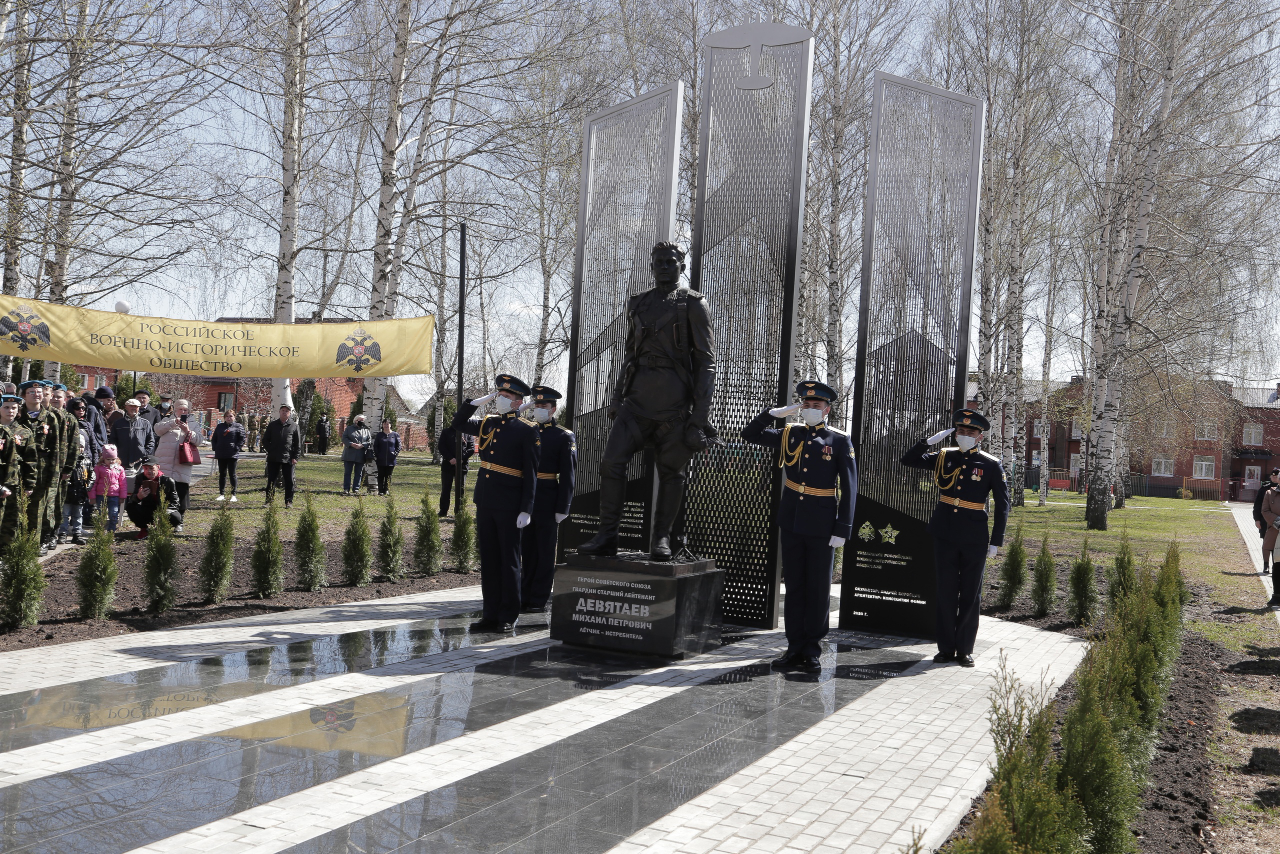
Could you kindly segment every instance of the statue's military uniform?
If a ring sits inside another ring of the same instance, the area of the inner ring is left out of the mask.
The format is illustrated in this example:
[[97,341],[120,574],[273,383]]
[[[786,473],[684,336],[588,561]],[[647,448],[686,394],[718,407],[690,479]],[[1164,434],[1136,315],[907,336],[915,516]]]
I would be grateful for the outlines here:
[[[41,409],[31,412],[24,401],[17,422],[31,433],[35,451],[36,480],[28,503],[27,518],[29,529],[41,537],[42,550],[46,541],[44,527],[48,504],[56,499],[55,483],[60,474],[59,447],[60,439],[57,418],[47,409]],[[28,381],[20,386],[24,396],[28,387],[45,385],[40,381]]]
[[[8,425],[0,425],[0,485],[8,490],[9,494],[0,500],[0,549],[6,548],[12,541],[18,529],[19,493],[34,489],[36,482],[36,450],[32,434],[16,421]],[[6,394],[5,400],[18,398]]]
[[[933,470],[940,495],[928,527],[934,543],[937,601],[936,626],[938,648],[943,656],[972,656],[978,626],[983,575],[989,545],[1001,547],[1010,509],[1008,485],[999,459],[974,447],[966,452],[957,447],[928,452],[928,440],[921,440],[903,455],[900,463],[913,468]],[[955,412],[954,424],[986,430],[989,426],[985,417],[970,408]],[[989,495],[994,502],[994,521],[989,532],[986,504]]]
[[[505,414],[473,418],[478,406],[468,400],[456,413],[452,422],[454,429],[479,438],[480,469],[474,491],[476,510],[476,532],[480,555],[483,608],[482,623],[488,626],[515,625],[521,609],[521,532],[516,524],[520,513],[533,514],[539,459],[539,431],[513,410]],[[525,396],[530,392],[528,386],[511,375],[502,374],[497,377],[497,388]]]
[[[858,485],[856,464],[850,436],[821,422],[812,426],[796,424],[774,427],[775,417],[766,409],[742,430],[742,438],[750,443],[780,450],[778,464],[783,470],[783,490],[778,511],[784,579],[786,586],[784,616],[788,653],[778,660],[778,666],[798,666],[804,669],[821,670],[817,661],[829,626],[830,590],[835,548],[831,537],[847,540],[851,533]],[[830,387],[814,380],[798,384],[795,394],[803,400],[835,401],[836,394]]]
[[[540,451],[537,476],[538,480],[531,523],[522,532],[522,603],[526,611],[540,611],[544,609],[551,595],[554,577],[558,527],[557,516],[568,516],[575,488],[577,456],[576,440],[573,433],[557,424],[553,419],[538,425]],[[538,384],[532,390],[534,402],[554,401],[563,397],[558,391]]]

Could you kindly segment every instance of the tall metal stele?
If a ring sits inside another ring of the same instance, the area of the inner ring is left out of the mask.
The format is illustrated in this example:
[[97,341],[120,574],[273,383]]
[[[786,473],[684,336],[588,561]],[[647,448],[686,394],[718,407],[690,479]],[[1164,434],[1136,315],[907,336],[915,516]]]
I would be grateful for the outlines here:
[[933,552],[926,526],[939,497],[931,473],[903,468],[898,459],[913,443],[949,425],[951,413],[965,404],[971,292],[980,186],[985,104],[979,100],[880,72],[875,72],[867,202],[864,215],[861,297],[852,437],[858,458],[860,488],[851,538],[844,549],[840,627],[932,639],[935,633]]

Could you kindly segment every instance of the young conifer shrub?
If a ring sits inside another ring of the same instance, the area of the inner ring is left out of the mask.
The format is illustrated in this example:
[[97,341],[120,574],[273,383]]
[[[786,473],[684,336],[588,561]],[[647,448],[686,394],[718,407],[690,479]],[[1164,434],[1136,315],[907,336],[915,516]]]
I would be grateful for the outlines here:
[[1180,550],[1176,541],[1171,541],[1158,573],[1155,593],[1157,601],[1166,614],[1168,621],[1175,623],[1180,622],[1181,607],[1188,601],[1188,593],[1180,567]]
[[228,505],[224,503],[213,521],[206,539],[206,546],[199,570],[199,575],[202,595],[206,604],[218,604],[225,601],[231,581],[234,565],[234,521]]
[[100,619],[105,617],[113,599],[118,570],[113,550],[114,535],[106,529],[105,507],[93,516],[93,531],[77,569],[76,579],[79,595],[80,619]]
[[355,510],[345,531],[342,547],[342,557],[344,568],[344,580],[346,584],[354,586],[365,586],[371,581],[373,556],[372,537],[365,513],[362,499],[359,499]]
[[152,525],[148,529],[144,575],[150,610],[157,614],[165,612],[176,603],[176,591],[174,583],[178,568],[176,546],[173,539],[173,529],[165,504],[162,500],[155,512]]
[[284,575],[283,560],[283,549],[280,537],[280,525],[277,499],[268,503],[263,524],[256,533],[251,559],[251,565],[254,593],[259,598],[268,598],[278,594],[283,590]]
[[1136,560],[1126,532],[1122,536],[1120,547],[1114,559],[1114,566],[1108,577],[1108,604],[1113,606],[1123,597],[1135,591],[1138,583]]
[[986,798],[982,811],[971,827],[968,836],[959,840],[946,850],[951,854],[1023,854],[1024,850],[1015,839],[1013,827],[1004,807],[999,788],[994,786]]
[[23,491],[19,489],[18,498],[17,529],[11,542],[2,556],[3,562],[0,566],[0,621],[7,630],[36,625],[42,606],[42,595],[47,583],[39,559],[39,530],[29,531],[27,523],[27,499]]
[[1000,571],[1000,585],[996,603],[997,607],[1004,609],[1010,608],[1025,585],[1027,573],[1026,569],[1027,553],[1024,545],[1021,523],[1016,528],[1012,539],[1006,552]]
[[438,516],[435,508],[434,497],[430,490],[424,490],[420,508],[420,515],[416,524],[416,539],[412,557],[415,570],[427,576],[433,576],[439,573],[441,568],[443,547]]
[[400,580],[406,575],[403,558],[404,546],[404,536],[400,526],[394,498],[388,496],[384,517],[379,526],[379,534],[377,554],[377,562],[381,572],[394,582]]
[[1095,568],[1088,550],[1087,536],[1083,544],[1080,557],[1072,562],[1069,581],[1070,597],[1068,609],[1070,618],[1078,625],[1084,626],[1093,624],[1097,617],[1098,596],[1095,579]]
[[450,552],[455,564],[454,572],[467,573],[473,570],[476,558],[475,521],[468,508],[465,504],[457,509],[452,536],[450,544]]
[[311,494],[307,493],[305,497],[305,506],[297,525],[294,550],[297,567],[299,583],[305,589],[311,592],[318,591],[327,585],[326,551],[321,536],[319,517],[313,506]]
[[1038,618],[1045,617],[1053,610],[1057,594],[1057,573],[1053,557],[1048,548],[1047,534],[1043,537],[1041,549],[1036,559],[1033,569],[1032,598],[1034,606],[1034,615]]

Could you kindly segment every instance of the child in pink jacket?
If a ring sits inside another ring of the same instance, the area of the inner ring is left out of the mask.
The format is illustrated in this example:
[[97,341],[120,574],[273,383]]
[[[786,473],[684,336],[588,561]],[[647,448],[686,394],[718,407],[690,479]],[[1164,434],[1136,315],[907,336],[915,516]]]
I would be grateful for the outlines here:
[[120,508],[127,496],[127,485],[126,472],[120,461],[117,448],[114,444],[108,444],[103,447],[98,464],[95,468],[96,480],[90,491],[90,499],[100,511],[105,500],[109,516],[107,530],[114,532],[117,527]]

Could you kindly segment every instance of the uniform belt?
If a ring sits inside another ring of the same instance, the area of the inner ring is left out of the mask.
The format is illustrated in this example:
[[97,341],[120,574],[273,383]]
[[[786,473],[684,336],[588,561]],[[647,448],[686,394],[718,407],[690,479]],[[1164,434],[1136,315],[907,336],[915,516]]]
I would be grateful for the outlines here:
[[548,473],[539,472],[537,475],[537,479],[541,480],[556,481],[558,477],[558,473],[552,472]]
[[481,461],[480,466],[482,469],[486,469],[509,475],[514,477],[523,478],[523,471],[510,467],[500,465],[487,461]]
[[947,496],[939,496],[939,502],[966,509],[985,511],[986,507],[985,502],[973,502]]
[[652,355],[644,355],[639,358],[639,362],[642,366],[654,368],[657,367],[675,367],[675,362],[667,357]]
[[835,497],[837,490],[833,488],[825,489],[818,488],[796,483],[788,478],[785,481],[785,486],[794,491],[807,495],[813,495],[819,497]]

